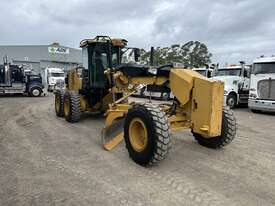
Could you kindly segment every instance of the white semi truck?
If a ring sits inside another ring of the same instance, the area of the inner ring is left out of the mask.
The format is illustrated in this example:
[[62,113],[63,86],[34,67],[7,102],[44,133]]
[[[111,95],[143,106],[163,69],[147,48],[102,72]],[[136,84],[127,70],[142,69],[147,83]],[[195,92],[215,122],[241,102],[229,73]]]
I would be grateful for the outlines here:
[[215,72],[215,76],[211,78],[224,82],[224,104],[230,106],[228,107],[233,108],[236,106],[240,104],[247,104],[248,102],[250,83],[250,74],[251,66],[243,64],[245,63],[243,62],[239,62],[242,64],[238,65],[232,65],[224,67],[225,68],[217,69]]
[[251,78],[248,107],[254,112],[264,111],[268,111],[275,112],[275,57],[261,57],[254,60],[252,69]]
[[65,79],[65,74],[64,69],[60,68],[46,68],[45,71],[44,79],[47,86],[48,93],[49,92],[53,92],[54,88],[57,83],[64,83]]

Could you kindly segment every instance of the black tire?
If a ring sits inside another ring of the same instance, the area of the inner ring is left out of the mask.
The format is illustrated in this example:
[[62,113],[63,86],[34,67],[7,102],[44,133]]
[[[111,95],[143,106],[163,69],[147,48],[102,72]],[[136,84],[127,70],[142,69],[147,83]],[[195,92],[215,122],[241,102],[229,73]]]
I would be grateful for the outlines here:
[[[166,114],[160,110],[157,106],[153,106],[152,104],[143,104],[141,105],[134,105],[128,112],[125,120],[124,127],[124,136],[126,145],[129,155],[136,163],[144,166],[150,164],[154,164],[166,158],[168,154],[169,150],[171,146],[171,135],[170,128]],[[133,147],[130,140],[129,128],[131,121],[136,118],[141,119],[146,127],[147,132],[148,136],[148,141],[146,147],[141,151],[136,151]]]
[[[77,122],[80,120],[81,113],[80,100],[80,95],[76,92],[67,91],[64,95],[64,116],[66,120],[67,121],[72,123]],[[69,108],[67,113],[66,111],[66,100],[68,105],[69,103]]]
[[43,92],[41,87],[37,86],[34,86],[30,88],[29,92],[29,96],[34,97],[40,97]]
[[64,90],[57,90],[55,93],[55,108],[56,116],[60,117],[64,117]]
[[226,105],[230,107],[231,109],[235,107],[237,104],[237,97],[235,95],[231,94],[230,93],[227,97],[226,101]]
[[192,131],[193,135],[199,144],[206,147],[216,149],[221,148],[227,145],[232,142],[235,137],[237,128],[236,124],[236,120],[232,111],[229,107],[225,107],[223,108],[222,121],[222,128],[221,135],[217,137],[209,138],[205,138],[201,135],[193,132]]

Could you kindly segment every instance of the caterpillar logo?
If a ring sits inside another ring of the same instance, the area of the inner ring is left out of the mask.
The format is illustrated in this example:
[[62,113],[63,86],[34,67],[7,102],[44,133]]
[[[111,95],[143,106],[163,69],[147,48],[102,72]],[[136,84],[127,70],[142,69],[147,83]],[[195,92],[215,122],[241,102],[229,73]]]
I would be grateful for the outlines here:
[[69,48],[59,47],[48,47],[48,52],[52,54],[69,54]]

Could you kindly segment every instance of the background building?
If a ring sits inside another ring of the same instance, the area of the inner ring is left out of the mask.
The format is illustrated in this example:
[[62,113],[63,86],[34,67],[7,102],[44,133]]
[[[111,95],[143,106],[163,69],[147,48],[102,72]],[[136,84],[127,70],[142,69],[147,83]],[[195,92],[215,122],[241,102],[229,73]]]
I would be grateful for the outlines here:
[[82,60],[81,54],[81,50],[79,49],[72,48],[59,45],[59,43],[54,43],[50,45],[0,45],[0,58],[1,56],[0,63],[4,60],[1,58],[7,55],[10,63],[20,65],[25,65],[25,67],[31,69],[38,74],[41,73],[43,77],[44,69],[47,67],[63,68],[66,71],[71,68],[80,64],[81,64]]

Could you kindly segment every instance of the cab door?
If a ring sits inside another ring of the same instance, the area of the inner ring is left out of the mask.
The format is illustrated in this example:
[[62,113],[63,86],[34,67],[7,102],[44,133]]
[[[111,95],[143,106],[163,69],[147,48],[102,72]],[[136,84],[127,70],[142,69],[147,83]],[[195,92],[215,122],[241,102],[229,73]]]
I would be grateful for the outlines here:
[[108,82],[106,78],[105,77],[104,71],[108,68],[108,57],[107,52],[106,52],[102,49],[95,49],[92,47],[91,46],[89,53],[89,63],[88,67],[89,79],[89,84],[90,88],[95,89],[104,89],[108,86]]
[[244,71],[243,88],[244,91],[249,91],[250,87],[250,69],[245,69]]

